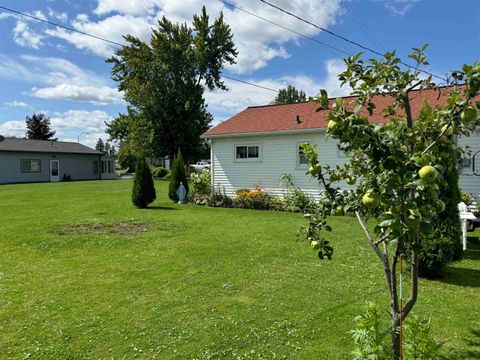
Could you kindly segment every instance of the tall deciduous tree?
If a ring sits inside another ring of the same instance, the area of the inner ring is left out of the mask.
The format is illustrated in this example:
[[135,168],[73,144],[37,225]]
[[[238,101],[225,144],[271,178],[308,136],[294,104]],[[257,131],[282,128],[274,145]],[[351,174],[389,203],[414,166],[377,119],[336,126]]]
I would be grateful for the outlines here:
[[31,117],[29,116],[26,117],[26,124],[27,130],[26,135],[27,139],[44,140],[52,140],[56,142],[57,138],[53,138],[56,132],[56,131],[51,130],[51,123],[49,118],[45,117],[45,115],[40,113],[36,114],[34,113]]
[[131,148],[139,147],[149,156],[161,157],[167,155],[172,159],[180,147],[187,159],[193,159],[202,147],[200,135],[208,129],[212,116],[207,110],[204,98],[204,88],[225,90],[226,86],[220,78],[224,64],[234,64],[237,53],[230,28],[224,21],[222,14],[211,23],[204,6],[200,15],[194,15],[192,27],[182,24],[176,24],[164,17],[158,23],[158,28],[154,29],[149,45],[130,34],[124,37],[129,44],[116,51],[116,55],[106,60],[113,65],[112,78],[119,83],[119,90],[124,92],[126,100],[131,104],[126,115],[122,114],[109,125],[107,131],[113,139],[129,141]]
[[[428,117],[418,116],[412,111],[411,100],[414,96],[420,96],[423,89],[434,88],[431,77],[424,78],[418,69],[427,64],[423,48],[415,50],[409,57],[418,63],[414,69],[402,70],[395,52],[387,52],[382,59],[365,62],[360,58],[360,54],[345,59],[346,71],[339,75],[340,82],[351,87],[357,98],[350,102],[339,99],[333,102],[329,100],[325,91],[321,92],[321,109],[330,109],[329,115],[328,134],[339,142],[339,148],[351,154],[351,160],[344,168],[334,169],[319,164],[317,149],[306,144],[304,150],[310,166],[309,173],[325,185],[327,198],[323,203],[325,207],[309,219],[308,235],[312,246],[318,250],[320,258],[331,258],[333,249],[319,229],[331,230],[324,221],[329,209],[337,208],[339,199],[351,198],[345,204],[344,210],[354,212],[369,244],[377,256],[384,271],[387,289],[390,300],[393,357],[399,360],[401,345],[401,321],[409,315],[418,299],[419,253],[445,209],[440,193],[451,185],[446,181],[459,181],[455,176],[447,176],[451,165],[451,154],[456,154],[461,150],[453,139],[453,135],[468,136],[480,123],[477,113],[480,102],[476,102],[480,89],[480,62],[451,74],[454,87],[447,92],[444,105],[433,108]],[[404,291],[402,303],[399,288],[399,263],[407,250],[409,254],[409,291]],[[355,189],[346,196],[336,190],[331,183],[341,179],[347,180],[352,185],[356,182]],[[388,95],[391,103],[383,109],[376,109],[374,98]],[[367,118],[375,113],[385,116],[385,125],[377,125],[370,123]],[[370,230],[365,223],[367,218],[376,218],[376,225]],[[465,86],[455,86],[459,81],[465,82]],[[412,93],[413,89],[421,92]]]
[[305,92],[303,90],[299,90],[294,87],[295,86],[288,85],[287,88],[280,89],[277,95],[273,101],[273,104],[287,104],[292,103],[303,102],[307,100]]

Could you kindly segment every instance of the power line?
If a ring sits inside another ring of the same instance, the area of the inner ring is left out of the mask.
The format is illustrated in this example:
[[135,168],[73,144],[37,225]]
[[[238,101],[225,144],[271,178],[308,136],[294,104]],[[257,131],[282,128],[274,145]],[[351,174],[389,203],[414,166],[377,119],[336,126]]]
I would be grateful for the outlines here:
[[267,90],[268,90],[279,93],[278,92],[280,91],[278,90],[264,86],[253,83],[252,83],[242,80],[234,78],[224,75],[221,76],[227,79],[242,83],[250,85]]
[[349,10],[348,15],[358,24],[360,28],[373,44],[375,46],[384,50],[384,46],[379,43],[373,33],[371,33],[367,25],[362,19],[359,14],[355,11],[354,7],[347,1],[344,3]]
[[94,35],[84,32],[77,30],[73,28],[56,23],[43,19],[33,15],[28,14],[9,8],[0,5],[0,9],[1,9],[29,18],[45,23],[49,25],[58,27],[90,37],[116,45],[120,46],[124,46],[126,45],[110,40]]
[[236,5],[224,0],[217,0],[220,2],[233,8],[250,15],[269,23],[276,26],[300,36],[315,42],[321,45],[337,51],[349,56],[353,55],[343,50],[318,40],[312,37],[299,32],[277,23],[261,16],[249,11],[239,7]]
[[[316,28],[346,42],[356,46],[362,49],[370,52],[376,55],[383,57],[383,54],[377,51],[359,43],[353,40],[347,38],[332,31],[322,27],[293,13],[280,7],[265,0],[258,0],[261,2],[279,11],[295,18]],[[399,63],[407,67],[412,68],[429,75],[444,81],[448,80],[425,70],[419,69],[409,64],[399,60]]]
[[[36,20],[47,24],[51,26],[55,26],[93,38],[99,40],[122,47],[126,45],[101,37],[95,35],[80,31],[70,27],[66,26],[53,22],[28,14],[0,5],[0,9],[2,9],[16,14],[22,16]],[[226,75],[221,76],[225,78],[234,81],[246,84],[274,92],[278,92],[278,90],[246,81],[234,78]]]

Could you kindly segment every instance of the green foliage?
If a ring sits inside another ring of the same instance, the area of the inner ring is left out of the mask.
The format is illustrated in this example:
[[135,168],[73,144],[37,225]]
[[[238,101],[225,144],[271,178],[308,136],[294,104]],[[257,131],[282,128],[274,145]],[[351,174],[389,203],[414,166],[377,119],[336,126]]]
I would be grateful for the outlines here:
[[96,144],[95,149],[96,150],[103,153],[105,152],[105,145],[102,139],[100,138],[99,138]]
[[[284,194],[283,202],[281,200],[282,209],[283,211],[300,212],[308,211],[314,208],[315,206],[313,198],[309,194],[304,192],[300,189],[295,187],[292,181],[290,174],[283,174],[280,182],[287,188]],[[280,207],[280,203],[278,206]]]
[[118,155],[118,161],[121,168],[127,170],[128,174],[134,172],[136,160],[137,157],[135,153],[128,142],[124,141],[121,141],[120,144]]
[[130,103],[127,114],[122,114],[107,125],[107,131],[113,139],[126,140],[133,146],[146,152],[147,156],[161,157],[166,155],[173,159],[178,148],[183,150],[185,158],[189,160],[196,158],[205,151],[205,142],[199,136],[208,129],[212,119],[204,100],[204,89],[227,89],[221,77],[224,64],[234,64],[237,53],[230,28],[224,21],[222,13],[211,23],[206,8],[202,7],[201,15],[194,15],[192,25],[173,23],[164,16],[158,23],[158,27],[154,28],[149,44],[131,35],[126,35],[125,39],[128,45],[118,49],[113,57],[106,60],[113,65],[112,77],[119,85],[119,90],[124,92],[125,100]]
[[170,179],[168,195],[171,200],[175,202],[179,201],[177,194],[177,190],[181,182],[186,190],[187,197],[189,193],[189,186],[186,173],[186,167],[183,158],[181,150],[179,148],[177,155],[173,161],[172,166],[170,173]]
[[144,156],[140,156],[137,160],[136,164],[134,181],[132,191],[132,203],[138,208],[145,208],[156,199],[156,194],[152,175],[149,167],[147,164]]
[[59,139],[54,138],[56,131],[51,130],[51,123],[50,119],[43,114],[39,113],[38,115],[34,113],[31,117],[29,116],[26,117],[26,125],[27,129],[26,136],[27,139],[42,140],[50,140],[55,141]]
[[199,174],[195,173],[196,172],[191,173],[190,179],[191,179],[192,190],[195,195],[210,195],[211,191],[211,174],[209,170],[207,169],[203,169]]
[[466,205],[470,205],[473,201],[474,199],[471,193],[461,192],[461,201],[465,203]]
[[157,167],[153,169],[152,173],[153,177],[158,178],[164,178],[169,172],[168,170],[162,167]]
[[273,197],[270,194],[259,188],[257,188],[252,190],[248,189],[237,189],[234,201],[236,207],[244,208],[249,209],[266,210],[271,209]]
[[273,101],[273,104],[287,104],[301,102],[305,102],[307,98],[305,92],[302,90],[297,90],[294,86],[288,85],[287,88],[280,89],[277,95]]
[[404,357],[405,360],[435,360],[439,358],[438,354],[441,346],[432,336],[431,324],[431,320],[426,318],[413,315],[415,316],[410,317],[404,328],[404,339],[403,343]]
[[385,330],[384,326],[382,325],[379,306],[373,303],[367,303],[367,311],[363,314],[358,316],[354,319],[355,327],[350,333],[354,341],[355,345],[354,351],[352,353],[354,360],[385,360],[391,358],[391,356],[387,354],[391,351],[388,343],[389,338],[385,336],[389,334],[389,329]]
[[[392,329],[384,326],[379,305],[372,303],[367,303],[367,309],[365,314],[358,316],[354,319],[355,327],[350,333],[355,343],[355,347],[352,353],[354,360],[389,360],[393,359],[393,355],[391,351],[391,339],[388,335],[391,333]],[[413,315],[403,326],[403,360],[434,360],[439,358],[440,344],[432,337],[431,323],[430,319]]]

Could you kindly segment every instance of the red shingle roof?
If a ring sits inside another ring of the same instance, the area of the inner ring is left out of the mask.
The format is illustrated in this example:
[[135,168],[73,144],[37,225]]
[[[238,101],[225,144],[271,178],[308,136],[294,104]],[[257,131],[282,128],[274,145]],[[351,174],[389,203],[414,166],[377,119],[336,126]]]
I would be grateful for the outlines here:
[[[316,111],[319,106],[317,102],[302,102],[302,103],[256,106],[249,107],[231,118],[204,133],[203,136],[208,138],[213,136],[270,132],[279,131],[288,131],[312,129],[321,129],[327,127],[327,118],[328,110]],[[410,97],[412,112],[414,116],[418,113],[425,99],[432,106],[440,104],[444,104],[447,96],[451,90],[451,86],[433,90],[412,91]],[[376,105],[373,116],[369,117],[371,122],[381,124],[388,121],[380,114],[381,110],[390,105],[392,100],[390,96],[378,96],[372,100]],[[356,96],[343,97],[346,103],[356,101]],[[361,113],[367,117],[368,113],[364,108]],[[299,116],[300,123],[296,123],[297,116]],[[332,104],[336,98],[331,98],[330,103]]]

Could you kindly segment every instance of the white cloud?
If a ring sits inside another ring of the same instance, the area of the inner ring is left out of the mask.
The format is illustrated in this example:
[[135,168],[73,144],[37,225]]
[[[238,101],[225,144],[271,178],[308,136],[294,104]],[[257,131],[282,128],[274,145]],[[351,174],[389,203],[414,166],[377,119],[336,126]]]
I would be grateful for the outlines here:
[[38,33],[39,32],[32,31],[28,25],[26,21],[17,21],[15,26],[13,30],[13,37],[15,42],[19,45],[25,47],[29,47],[35,49],[39,49],[43,44],[44,36]]
[[0,124],[0,135],[6,136],[10,136],[21,137],[25,135],[26,129],[25,121],[7,121],[5,122]]
[[[277,93],[267,90],[253,87],[250,85],[228,80],[226,81],[229,91],[224,91],[216,90],[213,92],[205,92],[206,100],[209,106],[209,110],[212,112],[222,113],[231,116],[249,106],[262,105],[269,104],[275,97]],[[325,62],[325,75],[323,80],[316,81],[304,75],[290,76],[285,76],[274,79],[265,79],[261,80],[249,79],[245,81],[273,89],[279,89],[291,85],[306,92],[307,96],[316,96],[320,89],[326,89],[330,97],[343,96],[350,94],[350,88],[341,88],[337,77],[344,69],[343,61],[339,59],[332,59]],[[216,119],[217,122],[225,119]]]
[[68,21],[68,16],[66,12],[58,12],[49,7],[47,7],[49,17],[52,18],[59,20],[64,23]]
[[400,17],[405,15],[416,3],[420,1],[421,0],[377,0],[375,1],[380,1],[384,3],[385,8],[395,15],[400,16]]
[[14,101],[10,102],[6,102],[5,105],[12,107],[28,107],[28,106],[25,102],[19,101]]
[[32,88],[31,95],[40,98],[52,100],[52,99],[61,100],[67,100],[77,102],[84,102],[98,105],[115,104],[120,104],[124,102],[120,93],[115,88],[107,87],[80,86],[73,84],[65,84],[55,85],[57,86],[42,88]]
[[[290,56],[283,45],[289,42],[297,42],[299,36],[272,24],[236,9],[231,8],[216,0],[206,0],[201,3],[196,0],[141,0],[135,1],[113,0],[98,0],[98,4],[94,11],[96,15],[105,16],[99,20],[93,20],[84,14],[80,14],[71,24],[75,29],[117,42],[124,43],[122,35],[132,34],[145,41],[150,40],[151,28],[157,25],[157,20],[164,15],[175,22],[186,22],[190,24],[194,13],[198,13],[201,9],[201,4],[205,5],[211,18],[216,17],[223,10],[225,21],[231,26],[235,43],[239,51],[236,65],[227,67],[233,71],[239,73],[250,73],[266,66],[269,61],[275,58],[286,58]],[[340,13],[340,0],[302,0],[305,8],[299,8],[298,4],[289,0],[276,0],[276,5],[304,16],[306,10],[310,15],[315,14],[315,21],[318,25],[326,28],[335,23],[336,16]],[[244,1],[230,0],[240,7],[279,24],[310,36],[320,34],[319,30],[282,13],[256,0],[248,0]],[[49,35],[63,39],[80,49],[87,49],[95,54],[102,56],[111,56],[117,46],[83,35],[58,28],[45,31]]]
[[114,104],[123,104],[124,102],[122,93],[115,88],[109,86],[106,78],[95,73],[81,68],[71,62],[61,58],[53,57],[40,57],[29,55],[23,55],[16,61],[9,57],[0,54],[0,78],[33,83],[36,85],[26,94],[45,99],[51,99],[90,103],[99,105]]

